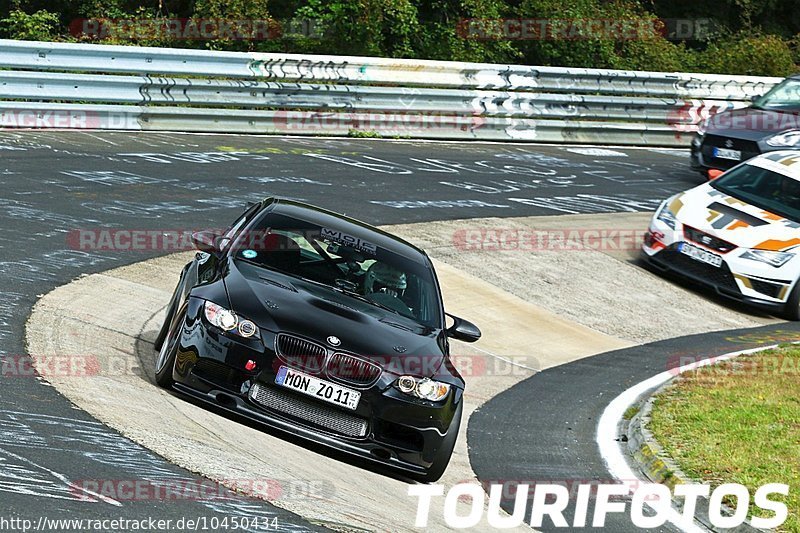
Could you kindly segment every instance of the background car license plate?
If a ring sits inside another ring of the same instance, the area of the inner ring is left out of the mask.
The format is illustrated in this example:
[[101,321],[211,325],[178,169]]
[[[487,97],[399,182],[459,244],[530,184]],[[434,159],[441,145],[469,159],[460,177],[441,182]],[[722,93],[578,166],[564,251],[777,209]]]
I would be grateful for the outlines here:
[[355,410],[359,402],[361,393],[315,377],[281,366],[276,376],[275,380],[276,384],[280,385],[327,402],[342,406],[348,409]]
[[722,257],[697,247],[685,242],[679,244],[679,251],[684,254],[696,260],[718,267],[722,266]]
[[723,148],[719,148],[715,147],[712,152],[714,157],[722,159],[737,160],[741,160],[741,151]]

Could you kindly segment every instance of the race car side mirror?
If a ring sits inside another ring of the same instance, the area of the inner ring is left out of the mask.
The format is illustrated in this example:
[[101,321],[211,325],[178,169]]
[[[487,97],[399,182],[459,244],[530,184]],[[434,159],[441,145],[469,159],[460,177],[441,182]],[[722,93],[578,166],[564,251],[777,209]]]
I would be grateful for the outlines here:
[[219,235],[209,230],[205,230],[192,233],[191,238],[191,242],[196,249],[203,252],[214,253],[219,252]]
[[715,179],[722,175],[724,171],[717,169],[709,169],[708,172],[708,180],[710,181]]
[[453,325],[444,331],[448,337],[465,342],[474,342],[480,339],[481,335],[480,329],[475,325],[468,321],[450,314],[446,314],[453,320]]

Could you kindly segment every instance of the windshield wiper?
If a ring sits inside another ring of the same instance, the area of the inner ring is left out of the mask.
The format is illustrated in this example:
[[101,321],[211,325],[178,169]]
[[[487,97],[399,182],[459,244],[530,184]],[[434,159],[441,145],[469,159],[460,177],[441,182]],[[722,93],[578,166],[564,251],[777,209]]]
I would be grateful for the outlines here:
[[347,283],[352,283],[356,286],[354,283],[347,280],[336,280],[336,285],[335,289],[348,295],[358,300],[389,311],[405,318],[411,318],[390,307],[386,306],[368,298],[354,290],[351,290],[339,284],[340,281]]

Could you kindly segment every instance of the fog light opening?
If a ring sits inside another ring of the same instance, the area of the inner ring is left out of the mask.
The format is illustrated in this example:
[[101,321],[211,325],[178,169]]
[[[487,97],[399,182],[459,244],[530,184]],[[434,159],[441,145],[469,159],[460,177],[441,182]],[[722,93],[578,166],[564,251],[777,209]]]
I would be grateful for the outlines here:
[[383,461],[388,461],[391,459],[391,455],[389,451],[381,448],[373,449],[370,452],[371,455],[376,458]]
[[235,399],[229,395],[224,393],[218,393],[215,397],[216,402],[221,405],[225,407],[231,408],[235,408],[237,404]]

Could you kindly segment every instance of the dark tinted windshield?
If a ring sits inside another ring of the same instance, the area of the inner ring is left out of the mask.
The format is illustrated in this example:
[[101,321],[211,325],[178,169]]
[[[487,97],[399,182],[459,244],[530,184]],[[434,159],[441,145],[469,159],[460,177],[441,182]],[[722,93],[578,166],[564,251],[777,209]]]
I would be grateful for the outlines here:
[[754,101],[754,106],[759,108],[780,111],[800,111],[800,80],[796,79],[787,79],[774,87],[764,95]]
[[316,224],[279,214],[268,212],[261,216],[237,238],[230,251],[232,257],[269,269],[322,284],[383,309],[411,319],[426,326],[437,328],[441,325],[440,302],[432,271],[425,265],[378,246],[368,240],[370,235],[358,237],[331,227],[322,227]]
[[727,172],[717,179],[711,182],[712,187],[733,197],[772,213],[794,221],[800,222],[800,181],[772,171],[748,164],[743,164]]

